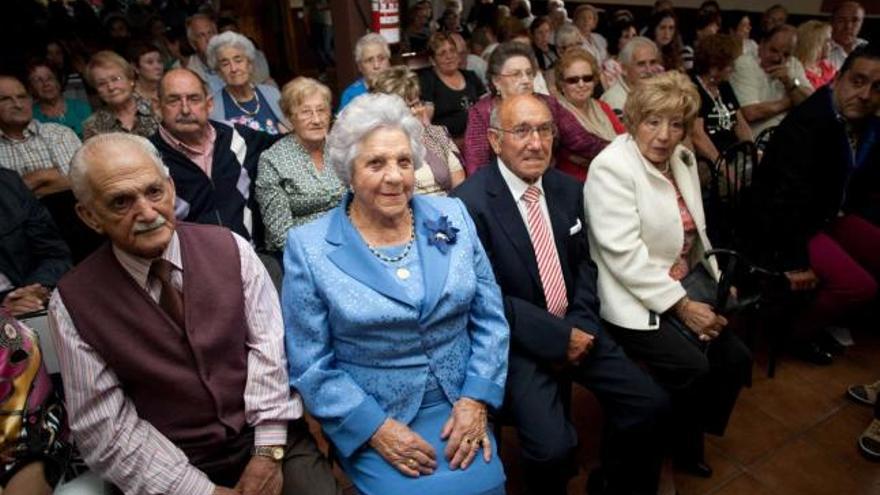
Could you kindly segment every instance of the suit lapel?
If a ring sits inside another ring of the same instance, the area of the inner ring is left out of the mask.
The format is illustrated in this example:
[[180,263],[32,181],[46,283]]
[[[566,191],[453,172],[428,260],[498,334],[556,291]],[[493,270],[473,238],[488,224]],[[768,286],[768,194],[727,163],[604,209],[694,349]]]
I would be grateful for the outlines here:
[[[420,319],[423,319],[432,312],[439,300],[440,295],[446,283],[450,259],[454,246],[444,255],[438,247],[427,244],[430,233],[425,224],[425,220],[437,220],[442,214],[421,198],[414,196],[412,202],[416,225],[416,239],[424,285],[425,293],[422,305]],[[458,224],[457,228],[461,229],[466,228]]]
[[563,275],[567,283],[570,279],[565,249],[571,225],[568,225],[568,221],[564,213],[567,205],[563,204],[561,199],[561,195],[558,191],[556,181],[552,170],[548,170],[543,179],[543,187],[546,201],[551,222],[551,226]]
[[414,303],[408,296],[401,285],[394,281],[383,265],[370,251],[360,235],[350,222],[345,212],[352,196],[348,195],[342,205],[331,212],[332,217],[325,241],[338,247],[328,253],[328,257],[337,267],[348,275],[374,290],[390,298],[407,305],[415,307]]
[[527,270],[538,287],[542,287],[534,251],[528,231],[515,201],[498,168],[500,166],[497,162],[492,165],[491,173],[487,177],[487,190],[491,210],[511,244],[522,260]]
[[673,154],[670,160],[670,164],[675,181],[679,191],[691,215],[694,219],[698,227],[701,228],[705,225],[705,220],[702,214],[702,198],[694,189],[689,171],[689,165],[685,164],[681,159],[681,154],[686,152],[680,146]]

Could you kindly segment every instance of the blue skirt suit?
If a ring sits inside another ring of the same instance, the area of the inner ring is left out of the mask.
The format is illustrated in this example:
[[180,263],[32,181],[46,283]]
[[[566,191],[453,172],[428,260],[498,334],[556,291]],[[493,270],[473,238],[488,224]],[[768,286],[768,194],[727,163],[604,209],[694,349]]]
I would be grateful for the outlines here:
[[[290,231],[284,256],[285,274],[282,297],[291,385],[300,392],[309,411],[318,421],[333,444],[343,468],[362,494],[472,494],[476,495],[504,493],[504,473],[493,442],[493,458],[488,464],[479,455],[466,470],[449,470],[440,433],[454,403],[464,395],[496,408],[501,405],[506,377],[509,334],[501,294],[470,217],[459,200],[419,196],[411,200],[416,226],[416,242],[401,261],[390,264],[373,255],[345,214],[351,196],[321,219]],[[367,444],[371,437],[388,416],[407,425],[434,447],[438,464],[434,474],[413,478],[403,475]],[[458,231],[446,243],[432,244],[441,216]],[[403,253],[404,245],[385,249],[390,258]]]

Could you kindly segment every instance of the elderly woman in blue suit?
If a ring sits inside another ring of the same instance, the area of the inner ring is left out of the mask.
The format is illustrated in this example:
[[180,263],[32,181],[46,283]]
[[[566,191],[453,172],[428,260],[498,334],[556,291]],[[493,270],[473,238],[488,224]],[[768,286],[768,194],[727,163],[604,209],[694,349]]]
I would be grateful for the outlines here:
[[509,335],[501,295],[473,224],[460,200],[413,195],[414,171],[423,164],[422,127],[398,96],[373,94],[357,98],[345,108],[327,139],[326,159],[350,190],[340,205],[321,218],[289,232],[284,256],[285,276],[282,297],[291,383],[333,444],[343,469],[362,494],[504,494],[504,475],[487,422],[487,408],[501,406],[506,378]]

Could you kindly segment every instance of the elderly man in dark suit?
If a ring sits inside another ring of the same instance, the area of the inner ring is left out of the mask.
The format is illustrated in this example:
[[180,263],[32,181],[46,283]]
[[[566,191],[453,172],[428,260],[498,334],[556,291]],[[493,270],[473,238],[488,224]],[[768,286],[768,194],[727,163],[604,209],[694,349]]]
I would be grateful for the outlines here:
[[596,268],[589,255],[581,188],[576,181],[549,167],[555,129],[550,111],[540,99],[530,95],[505,99],[491,114],[489,142],[498,158],[495,164],[478,171],[452,193],[466,203],[491,262],[504,297],[506,316],[511,328],[512,342],[504,414],[509,414],[517,428],[523,452],[524,473],[528,493],[565,494],[567,481],[575,471],[573,456],[578,434],[567,419],[571,380],[584,385],[596,395],[605,410],[606,426],[602,449],[602,467],[590,477],[591,493],[656,494],[662,455],[659,430],[669,402],[663,391],[629,359],[611,338],[602,331],[598,313],[599,303],[596,291]]

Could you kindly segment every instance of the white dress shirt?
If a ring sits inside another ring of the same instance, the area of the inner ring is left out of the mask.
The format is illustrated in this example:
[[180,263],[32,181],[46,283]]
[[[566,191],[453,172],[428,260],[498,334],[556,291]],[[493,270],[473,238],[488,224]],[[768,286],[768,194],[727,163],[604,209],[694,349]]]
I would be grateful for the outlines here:
[[[127,494],[210,495],[215,487],[205,474],[190,464],[184,453],[152,425],[140,418],[130,398],[126,396],[116,375],[101,356],[80,337],[57,289],[49,302],[49,321],[58,355],[63,379],[70,426],[75,440],[88,465]],[[300,397],[290,392],[279,298],[267,272],[249,243],[241,237],[232,233],[239,250],[247,327],[247,378],[244,391],[245,419],[255,430],[255,445],[284,445],[287,439],[287,423],[302,416],[303,409]],[[150,260],[131,255],[113,247],[113,251],[120,264],[157,303],[161,290],[158,282],[149,277]],[[179,240],[176,233],[161,257],[173,263],[172,284],[182,290],[185,268],[182,264]]]
[[528,217],[528,205],[523,197],[529,186],[534,186],[540,190],[539,203],[544,220],[548,228],[551,239],[555,246],[555,240],[551,222],[542,183],[542,177],[537,180],[534,184],[528,184],[512,172],[502,160],[498,157],[499,169],[501,174],[516,203],[518,210],[529,233],[532,237],[531,227]]
[[[759,60],[754,58],[749,55],[743,54],[734,61],[734,70],[730,79],[730,83],[739,102],[741,107],[771,101],[779,100],[786,96],[787,92],[782,82],[770,76],[761,68]],[[778,125],[788,112],[786,111],[763,120],[749,123],[754,137],[766,128]],[[798,80],[800,84],[806,85],[810,84],[799,61],[792,56],[786,63],[790,78]]]

